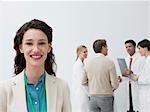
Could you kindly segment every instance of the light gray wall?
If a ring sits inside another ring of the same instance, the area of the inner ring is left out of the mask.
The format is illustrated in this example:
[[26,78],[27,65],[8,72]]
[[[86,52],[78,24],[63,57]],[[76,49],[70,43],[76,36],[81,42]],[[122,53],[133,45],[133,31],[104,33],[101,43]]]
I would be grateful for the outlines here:
[[17,30],[23,23],[32,19],[37,18],[46,21],[49,25],[53,27],[54,33],[53,40],[54,51],[56,56],[56,60],[58,64],[58,75],[63,78],[68,80],[72,72],[72,66],[75,60],[75,50],[78,45],[84,44],[88,47],[89,51],[89,59],[94,55],[92,48],[92,44],[95,39],[99,38],[103,38],[107,39],[109,48],[109,57],[114,58],[120,56],[125,56],[124,41],[127,39],[131,38],[138,42],[142,38],[147,36],[148,32],[148,2],[100,2],[1,2],[2,6],[0,7],[2,12],[1,23],[2,25],[0,46],[1,54],[1,65],[3,69],[0,70],[2,74],[1,79],[10,77],[13,70],[13,60],[14,56],[13,43],[13,39]]
[[118,2],[106,2],[100,1],[94,2],[91,1],[87,2],[1,2],[0,5],[0,51],[0,80],[7,79],[13,75],[13,62],[15,54],[13,47],[13,40],[15,33],[22,24],[34,18],[40,19],[48,23],[54,29],[53,36],[53,43],[54,51],[56,58],[57,66],[58,64],[57,76],[62,78],[70,83],[70,79],[72,74],[72,68],[76,58],[75,51],[76,47],[81,44],[85,44],[88,47],[89,53],[88,57],[90,58],[94,57],[94,53],[92,49],[92,44],[94,40],[100,38],[104,38],[107,40],[109,49],[109,57],[114,60],[118,57],[125,57],[126,53],[124,45],[124,41],[128,39],[133,39],[137,42],[144,38],[149,38],[148,30],[150,33],[150,22],[148,18],[150,18],[150,8],[148,8],[149,3],[145,1],[143,2],[138,1],[130,2],[131,1],[125,2],[126,1]]

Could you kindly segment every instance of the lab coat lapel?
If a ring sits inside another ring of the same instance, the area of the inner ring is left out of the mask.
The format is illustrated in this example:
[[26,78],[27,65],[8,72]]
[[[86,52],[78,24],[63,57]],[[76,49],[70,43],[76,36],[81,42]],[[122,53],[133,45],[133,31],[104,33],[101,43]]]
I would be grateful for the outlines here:
[[27,112],[26,101],[25,84],[24,86],[24,76],[23,72],[19,74],[18,74],[15,79],[12,83],[12,89],[14,97],[14,107],[13,107],[16,112]]
[[56,112],[57,111],[56,108],[57,110],[56,104],[57,106],[57,87],[56,80],[54,76],[50,76],[50,75],[46,73],[46,90],[47,104],[47,111],[50,112]]

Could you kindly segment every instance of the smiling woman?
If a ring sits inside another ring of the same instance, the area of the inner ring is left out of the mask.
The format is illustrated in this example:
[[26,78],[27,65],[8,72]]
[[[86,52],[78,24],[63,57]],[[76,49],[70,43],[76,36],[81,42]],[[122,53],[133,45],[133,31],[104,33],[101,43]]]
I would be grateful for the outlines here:
[[52,28],[45,23],[45,22],[35,19],[26,23],[18,30],[14,39],[14,48],[16,51],[15,63],[14,66],[15,70],[15,74],[16,74],[11,80],[2,82],[0,85],[0,96],[3,96],[0,100],[0,111],[3,112],[58,112],[71,112],[71,107],[69,95],[69,90],[68,86],[64,81],[60,79],[55,77],[56,75],[53,68],[56,66],[55,62],[54,58],[55,59],[54,55],[52,51],[53,50],[51,45],[52,39]]
[[[48,54],[51,50],[51,43],[48,43],[48,41],[47,37],[44,33],[43,31],[36,29],[28,29],[30,30],[26,31],[23,37],[22,43],[19,47],[22,54],[23,52],[26,62],[26,69],[28,70],[27,68],[31,69],[36,68],[34,69],[39,68],[36,66],[41,66],[41,68],[44,68],[45,61],[47,57],[47,52]],[[37,82],[34,77],[35,82]],[[36,74],[35,74],[36,76],[38,75]]]

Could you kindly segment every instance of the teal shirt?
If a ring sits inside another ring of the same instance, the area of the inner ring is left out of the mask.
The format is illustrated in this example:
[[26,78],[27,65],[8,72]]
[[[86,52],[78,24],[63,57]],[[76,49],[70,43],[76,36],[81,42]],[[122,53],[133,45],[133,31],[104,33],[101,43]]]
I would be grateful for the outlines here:
[[[34,84],[28,80],[27,81],[28,89],[31,96],[32,102],[33,103],[35,112],[42,112],[42,97],[44,93],[44,89],[45,79],[45,74],[41,75],[41,76],[38,81],[36,85],[34,87]],[[32,112],[31,109],[29,102],[29,99],[27,97],[27,91],[26,94],[26,98],[27,106],[27,110],[28,112]],[[45,108],[44,112],[47,112],[47,107],[46,94],[44,100],[45,101],[45,105],[44,110]]]

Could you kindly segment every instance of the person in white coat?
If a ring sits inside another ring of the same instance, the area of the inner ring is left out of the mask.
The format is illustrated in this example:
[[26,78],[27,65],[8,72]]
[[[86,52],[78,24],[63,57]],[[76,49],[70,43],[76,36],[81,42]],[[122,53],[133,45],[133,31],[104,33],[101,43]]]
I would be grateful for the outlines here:
[[139,74],[134,73],[134,72],[129,69],[126,70],[126,72],[127,76],[133,80],[138,82],[139,88],[139,112],[149,112],[150,108],[150,41],[147,39],[145,39],[141,41],[138,44],[138,49],[141,56],[145,56],[146,59],[145,60],[144,65],[142,69],[139,73]]
[[[144,61],[143,57],[139,56],[137,52],[136,54],[136,44],[134,40],[129,40],[125,41],[125,46],[128,53],[129,54],[127,58],[126,57],[126,62],[128,66],[129,69],[130,67],[130,59],[132,58],[131,70],[135,72],[134,73],[138,74],[141,69],[142,69],[143,65],[143,61]],[[130,95],[129,97],[129,80],[131,84],[131,90],[133,109],[135,111],[139,111],[138,96],[139,92],[138,94],[138,86],[137,82],[133,81],[126,77],[124,77],[124,80],[126,84],[126,94],[127,92],[126,102],[127,110],[130,110],[130,104],[131,106],[129,99]]]
[[[137,112],[138,110],[139,112],[138,96],[139,92],[138,94],[138,86],[137,82],[131,80],[127,77],[120,77],[122,78],[122,82],[120,83],[119,88],[116,92],[116,98],[118,94],[119,95],[123,95],[122,100],[117,102],[121,102],[119,103],[117,103],[117,107],[121,107],[122,110],[120,111],[124,112],[129,111],[131,109],[130,106],[130,102],[129,98],[130,100],[129,93],[129,80],[131,84],[131,86],[132,94],[131,92],[132,98],[132,104],[133,110]],[[135,41],[130,39],[131,40],[126,40],[125,43],[126,50],[128,54],[128,55],[125,59],[128,67],[129,69],[130,63],[130,58],[132,58],[132,61],[131,70],[135,72],[134,73],[138,74],[138,72],[142,69],[144,57],[138,55],[138,53],[136,53],[136,45]]]
[[71,95],[72,99],[71,97],[72,101],[72,111],[75,112],[88,112],[88,90],[87,86],[85,86],[81,85],[81,77],[84,72],[85,72],[84,67],[84,59],[87,58],[88,52],[87,47],[83,45],[81,45],[77,48],[76,52],[77,54],[77,58],[75,63],[73,67],[72,85]]

